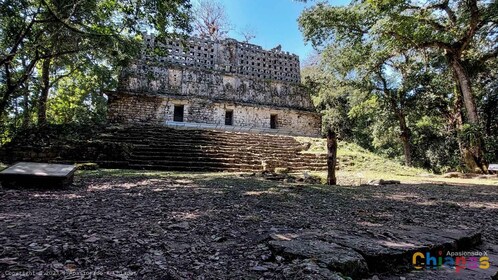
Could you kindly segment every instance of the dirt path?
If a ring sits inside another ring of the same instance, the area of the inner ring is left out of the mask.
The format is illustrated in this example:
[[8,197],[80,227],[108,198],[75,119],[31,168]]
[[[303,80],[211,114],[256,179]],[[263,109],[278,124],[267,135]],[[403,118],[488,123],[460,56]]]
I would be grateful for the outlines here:
[[[326,274],[311,260],[290,259],[271,252],[267,242],[274,233],[290,233],[339,231],[351,234],[359,234],[377,237],[404,226],[459,230],[481,229],[484,242],[495,246],[486,248],[493,250],[498,242],[498,186],[470,186],[412,185],[345,187],[307,186],[267,181],[255,178],[227,177],[215,177],[208,175],[162,177],[154,175],[143,176],[138,173],[124,176],[77,176],[75,185],[65,191],[2,190],[0,194],[0,279],[92,279],[96,278],[137,279],[311,279],[336,277]],[[491,259],[492,267],[489,273],[494,273],[498,259]],[[399,279],[392,275],[379,275],[380,278]]]

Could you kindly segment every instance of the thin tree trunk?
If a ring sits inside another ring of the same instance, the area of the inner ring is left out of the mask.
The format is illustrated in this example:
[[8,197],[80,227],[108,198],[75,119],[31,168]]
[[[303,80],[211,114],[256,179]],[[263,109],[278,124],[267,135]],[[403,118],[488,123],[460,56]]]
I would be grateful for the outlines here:
[[6,89],[1,99],[0,100],[0,119],[3,115],[7,107],[8,101],[10,97],[13,93],[14,89],[11,82],[10,64],[4,64],[5,72],[5,80],[6,86],[5,84]]
[[38,104],[38,125],[41,126],[46,124],[47,123],[46,114],[47,108],[46,104],[48,99],[48,95],[50,87],[50,76],[49,74],[51,59],[49,58],[45,59],[44,59],[42,64],[41,83],[42,83],[41,88]]
[[29,96],[29,85],[26,85],[26,88],[24,88],[23,97],[23,114],[22,125],[21,125],[24,129],[30,126],[31,117],[30,115]]
[[408,166],[412,166],[412,154],[410,140],[411,136],[411,132],[409,128],[407,127],[406,123],[406,119],[402,111],[398,110],[397,113],[399,123],[401,132],[400,137],[403,147],[405,160],[405,165]]
[[400,135],[400,139],[402,143],[404,152],[405,164],[407,166],[412,166],[412,155],[410,141],[411,133],[406,123],[406,118],[402,110],[402,104],[398,107],[398,102],[400,99],[396,92],[393,91],[388,88],[387,80],[382,76],[381,72],[379,72],[379,76],[382,82],[383,86],[382,90],[384,93],[386,99],[388,99],[391,109],[394,113],[398,119],[400,129],[401,133]]
[[[28,128],[30,125],[31,119],[30,112],[29,95],[30,85],[29,81],[27,81],[23,84],[22,89],[23,97],[22,108],[23,112],[22,115],[22,119],[21,128],[24,129]],[[22,63],[24,68],[27,68],[26,60],[22,58]]]
[[334,130],[329,128],[328,130],[327,137],[327,152],[328,150],[327,159],[327,165],[328,169],[327,176],[327,184],[330,185],[336,185],[336,178],[335,173],[337,157],[337,140],[335,131]]
[[391,103],[391,108],[394,112],[398,120],[400,131],[400,139],[402,143],[404,155],[405,163],[406,166],[412,166],[412,151],[410,142],[411,140],[411,132],[406,123],[406,118],[404,112],[398,107],[396,99],[391,95],[393,93],[385,89],[385,94],[389,97],[390,105]]

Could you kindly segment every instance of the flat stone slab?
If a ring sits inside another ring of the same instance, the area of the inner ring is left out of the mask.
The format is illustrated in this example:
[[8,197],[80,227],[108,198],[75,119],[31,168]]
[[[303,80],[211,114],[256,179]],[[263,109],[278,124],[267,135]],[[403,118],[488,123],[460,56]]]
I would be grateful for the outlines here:
[[409,226],[403,226],[395,229],[389,229],[381,234],[350,233],[339,231],[313,232],[298,234],[274,234],[268,244],[276,254],[286,255],[292,258],[313,259],[334,271],[339,272],[356,280],[369,273],[380,273],[406,271],[413,269],[411,262],[414,252],[431,252],[435,255],[438,250],[451,251],[467,250],[481,244],[481,232],[469,229],[439,229]]
[[57,188],[64,187],[72,183],[75,171],[76,171],[76,166],[72,165],[43,163],[23,162],[19,162],[0,172],[0,181],[5,188],[36,188],[40,187],[45,188]]
[[297,257],[316,260],[319,264],[323,265],[330,269],[330,270],[340,272],[347,276],[355,278],[360,278],[366,276],[368,272],[367,264],[364,258],[358,253],[350,248],[344,247],[334,243],[317,240],[308,240],[275,240],[269,241],[269,246],[275,251],[283,255],[291,257]]

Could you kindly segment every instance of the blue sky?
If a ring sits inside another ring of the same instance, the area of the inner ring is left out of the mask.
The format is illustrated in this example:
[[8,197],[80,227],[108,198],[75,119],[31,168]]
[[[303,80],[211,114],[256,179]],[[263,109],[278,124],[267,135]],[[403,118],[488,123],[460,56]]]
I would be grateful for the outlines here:
[[[312,50],[311,44],[305,45],[302,35],[298,28],[297,20],[302,11],[306,8],[314,5],[317,1],[308,1],[308,3],[299,2],[292,0],[218,0],[225,6],[227,14],[232,24],[235,26],[235,30],[230,32],[229,37],[241,40],[241,36],[237,31],[249,25],[256,33],[256,38],[251,40],[251,43],[262,46],[265,49],[270,49],[280,44],[282,45],[282,50],[298,54],[302,62]],[[349,3],[349,0],[328,0],[332,5],[345,5]]]

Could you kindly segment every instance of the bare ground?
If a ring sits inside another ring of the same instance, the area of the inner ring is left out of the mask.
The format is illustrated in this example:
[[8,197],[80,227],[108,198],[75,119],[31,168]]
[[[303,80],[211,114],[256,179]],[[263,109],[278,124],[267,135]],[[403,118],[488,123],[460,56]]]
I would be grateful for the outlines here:
[[[381,236],[402,225],[427,227],[435,231],[448,228],[456,230],[478,229],[482,231],[484,241],[491,253],[498,255],[498,186],[475,185],[411,184],[380,186],[324,186],[289,184],[233,175],[122,172],[117,174],[96,172],[77,175],[75,184],[66,190],[0,190],[0,279],[265,279],[303,279],[332,278],[334,275],[324,275],[311,260],[293,260],[273,254],[265,242],[273,232],[297,233],[307,231],[326,232],[332,230]],[[369,276],[390,279],[428,279],[431,274],[418,275],[402,273],[398,275]],[[438,274],[433,278],[452,279],[453,272],[448,270],[443,278]],[[488,274],[495,274],[497,259],[491,258],[492,267]]]

